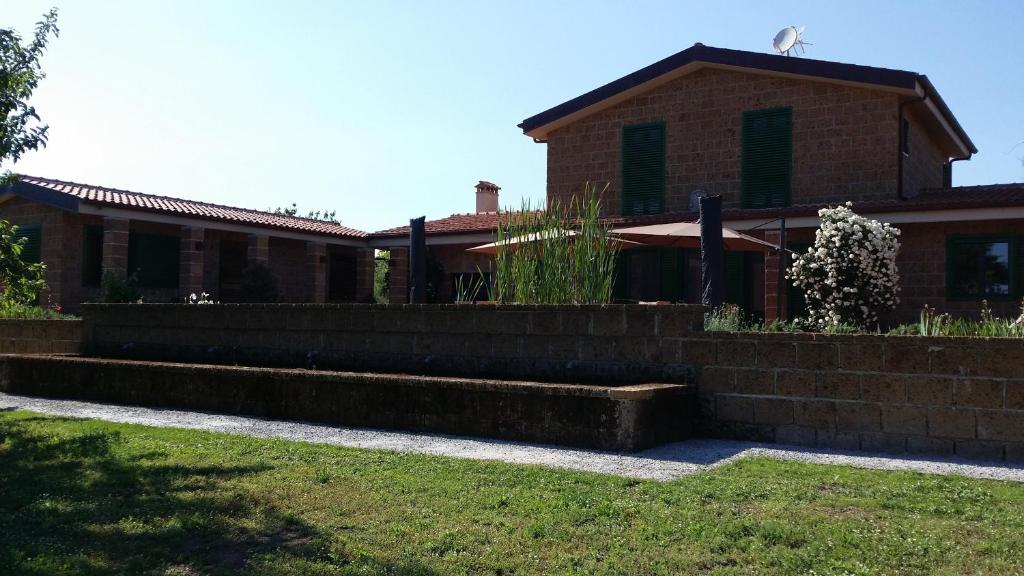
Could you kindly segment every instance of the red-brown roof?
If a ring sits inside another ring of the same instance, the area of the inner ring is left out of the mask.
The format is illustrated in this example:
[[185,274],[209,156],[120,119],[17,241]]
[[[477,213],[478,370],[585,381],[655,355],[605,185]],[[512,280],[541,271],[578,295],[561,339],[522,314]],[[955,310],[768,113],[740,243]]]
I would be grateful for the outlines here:
[[[915,196],[904,201],[899,199],[853,202],[853,210],[863,214],[912,211],[926,211],[1017,206],[1024,206],[1024,183],[1002,184],[925,189]],[[476,233],[494,231],[499,221],[499,215],[495,213],[459,214],[442,219],[426,222],[426,233],[430,235]],[[830,204],[804,204],[778,208],[756,209],[727,208],[722,211],[722,220],[756,220],[786,217],[817,216],[818,210]],[[615,227],[695,221],[699,218],[696,211],[678,211],[658,214],[631,216],[609,216],[603,220]],[[407,236],[409,231],[408,225],[372,233],[370,237],[392,237]]]
[[232,207],[191,200],[145,194],[136,192],[25,175],[19,175],[15,190],[26,185],[39,187],[71,197],[85,203],[195,218],[322,235],[361,238],[367,236],[365,232],[330,222],[248,209]]
[[[455,214],[448,217],[436,220],[425,221],[425,230],[427,235],[446,234],[457,234],[487,232],[496,230],[501,216],[496,212]],[[370,236],[377,237],[409,236],[409,226],[402,226],[374,232]]]

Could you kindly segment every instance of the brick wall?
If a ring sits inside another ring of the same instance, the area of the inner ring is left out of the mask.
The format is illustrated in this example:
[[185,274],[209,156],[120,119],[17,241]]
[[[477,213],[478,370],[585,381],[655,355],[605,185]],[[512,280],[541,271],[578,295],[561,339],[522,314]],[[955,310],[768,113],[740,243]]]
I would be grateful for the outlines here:
[[82,344],[82,320],[28,320],[0,319],[0,354],[53,354],[80,353]]
[[[904,224],[898,226],[901,230],[901,247],[897,260],[901,278],[901,302],[891,318],[893,322],[913,322],[917,320],[922,307],[926,304],[954,316],[978,317],[981,306],[980,300],[960,300],[946,298],[946,260],[947,238],[952,235],[1024,235],[1024,221],[1016,220],[999,221],[999,220],[979,222]],[[989,298],[989,305],[999,316],[1016,317],[1021,313],[1020,302],[1015,298],[1001,300]]]
[[909,147],[909,156],[903,157],[904,167],[904,195],[913,195],[922,188],[938,188],[943,186],[943,168],[947,158],[946,153],[937,145],[935,137],[926,130],[923,125],[913,113],[905,112],[905,118],[910,122]]
[[697,189],[723,195],[726,208],[740,206],[741,114],[747,110],[784,106],[793,107],[793,165],[792,204],[821,203],[894,198],[896,193],[898,136],[897,96],[873,90],[715,69],[704,69],[678,79],[553,132],[548,139],[547,198],[567,201],[586,181],[611,183],[603,203],[606,213],[621,213],[621,132],[624,125],[664,120],[667,130],[665,211],[688,210],[690,192]]
[[699,377],[701,428],[707,434],[795,444],[849,449],[936,453],[995,460],[1024,460],[1024,340],[1004,339],[713,333],[705,340],[694,341],[690,358],[702,364]]
[[154,304],[132,305],[89,304],[83,307],[89,355],[256,366],[316,367],[425,374],[460,375],[618,384],[656,381],[687,382],[690,373],[682,358],[682,340],[702,324],[702,306],[610,306],[382,305],[342,304],[251,305],[239,304],[195,306]]

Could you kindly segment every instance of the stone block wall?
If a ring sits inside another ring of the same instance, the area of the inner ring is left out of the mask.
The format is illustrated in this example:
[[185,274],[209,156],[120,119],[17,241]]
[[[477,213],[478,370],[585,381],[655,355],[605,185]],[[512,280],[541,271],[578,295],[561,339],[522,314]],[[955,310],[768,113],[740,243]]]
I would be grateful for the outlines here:
[[924,452],[996,460],[1024,461],[1024,340],[1009,339],[709,333],[690,358],[703,360],[698,381],[702,430],[707,434],[812,446],[894,452]]
[[686,305],[664,306],[619,305],[597,306],[399,305],[326,304],[264,305],[233,304],[193,306],[154,304],[132,305],[88,304],[83,307],[88,354],[111,357],[257,366],[307,367],[571,382],[595,382],[616,385],[644,382],[690,382],[690,366],[684,358],[683,340],[702,328],[703,307]]
[[82,322],[78,320],[14,320],[0,319],[0,354],[68,354],[81,352],[82,342]]

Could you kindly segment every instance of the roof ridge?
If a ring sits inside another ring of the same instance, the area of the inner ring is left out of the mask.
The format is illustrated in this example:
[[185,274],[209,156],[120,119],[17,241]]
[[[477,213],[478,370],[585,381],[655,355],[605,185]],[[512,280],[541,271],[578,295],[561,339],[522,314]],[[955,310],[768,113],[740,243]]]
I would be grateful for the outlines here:
[[258,214],[298,220],[307,222],[338,226],[356,232],[365,234],[365,231],[349,227],[337,222],[316,219],[282,213],[278,213],[243,207],[233,206],[177,197],[152,194],[141,192],[104,186],[30,175],[20,173],[15,175],[20,179],[32,179],[55,184],[66,185],[131,195],[142,196],[155,199],[190,203],[212,208],[235,210]]

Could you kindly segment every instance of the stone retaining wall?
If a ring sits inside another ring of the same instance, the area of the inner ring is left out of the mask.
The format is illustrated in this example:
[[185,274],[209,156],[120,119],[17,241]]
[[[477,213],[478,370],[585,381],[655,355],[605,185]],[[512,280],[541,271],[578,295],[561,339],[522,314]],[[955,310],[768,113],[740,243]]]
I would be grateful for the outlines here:
[[253,415],[262,417],[320,422],[338,425],[450,433],[579,446],[605,450],[632,451],[685,438],[690,431],[691,389],[686,385],[654,384],[614,387],[379,374],[175,364],[75,357],[19,356],[0,356],[0,391],[18,394]]
[[0,319],[0,354],[50,354],[77,353],[81,351],[82,341],[82,322],[78,320],[38,320]]
[[151,305],[87,304],[83,307],[88,355],[183,362],[397,372],[619,385],[642,382],[690,382],[690,366],[682,360],[680,342],[703,326],[703,307],[688,305],[652,306],[637,305],[567,306],[297,304],[293,305]]
[[[711,435],[850,449],[953,454],[971,458],[1024,461],[1024,339],[951,338],[725,333],[708,333],[711,338],[700,343],[704,355],[699,377],[701,431]],[[707,352],[709,342],[714,344],[713,360]]]

